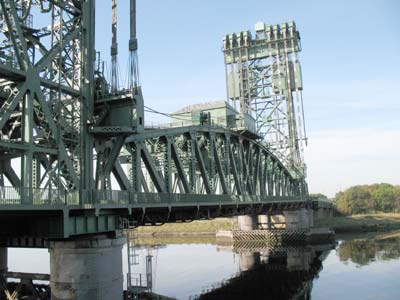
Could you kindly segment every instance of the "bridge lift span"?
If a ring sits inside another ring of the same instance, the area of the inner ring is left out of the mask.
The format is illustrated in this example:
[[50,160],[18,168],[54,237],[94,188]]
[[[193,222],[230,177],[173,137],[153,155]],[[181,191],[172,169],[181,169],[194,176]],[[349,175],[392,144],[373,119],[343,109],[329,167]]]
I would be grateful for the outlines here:
[[[239,108],[234,121],[241,122],[241,126],[224,126],[207,121],[209,115],[202,113],[202,122],[186,126],[154,129],[145,129],[144,103],[138,73],[136,27],[136,0],[130,0],[129,85],[121,88],[117,76],[117,60],[118,54],[116,0],[112,0],[112,75],[109,81],[95,48],[95,0],[60,1],[56,0],[0,0],[0,246],[50,247],[54,272],[68,263],[68,253],[80,247],[102,251],[106,248],[117,256],[122,244],[117,239],[111,241],[103,237],[116,236],[127,218],[136,225],[155,224],[271,211],[319,205],[309,201],[300,146],[305,137],[302,131],[301,76],[297,53],[300,49],[299,35],[293,22],[269,27],[258,23],[254,40],[249,32],[227,35],[224,41],[224,54],[227,71],[228,102]],[[53,278],[51,282],[67,282],[69,275],[90,272],[73,269]],[[95,261],[98,257],[89,251],[78,259]],[[53,283],[52,293],[62,293],[65,285]],[[244,130],[249,120],[255,120],[254,130]],[[120,282],[118,273],[108,273],[111,281]],[[117,293],[119,287],[113,286],[104,294]],[[115,256],[110,254],[109,263],[118,266]],[[97,294],[88,295],[89,299],[104,299]],[[113,189],[113,179],[118,183],[118,189]],[[295,110],[295,97],[301,102]],[[92,269],[90,276],[101,271]]]

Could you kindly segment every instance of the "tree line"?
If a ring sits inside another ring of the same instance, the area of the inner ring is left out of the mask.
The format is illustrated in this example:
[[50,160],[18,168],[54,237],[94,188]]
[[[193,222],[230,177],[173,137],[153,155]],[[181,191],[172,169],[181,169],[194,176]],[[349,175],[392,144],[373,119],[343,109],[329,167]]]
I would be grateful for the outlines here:
[[339,212],[345,214],[358,214],[380,212],[400,212],[400,186],[393,185],[385,183],[380,183],[382,184],[360,185],[354,186],[347,189],[336,194],[333,200],[334,205]]

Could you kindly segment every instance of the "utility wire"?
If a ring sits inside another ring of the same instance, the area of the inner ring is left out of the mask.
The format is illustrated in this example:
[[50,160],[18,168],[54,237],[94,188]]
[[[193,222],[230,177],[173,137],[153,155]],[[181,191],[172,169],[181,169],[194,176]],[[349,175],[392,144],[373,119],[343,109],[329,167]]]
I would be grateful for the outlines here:
[[[146,112],[157,114],[158,114],[169,117],[175,119],[183,121],[192,121],[189,119],[185,119],[177,117],[176,117],[175,113],[174,115],[172,114],[167,113],[158,111],[147,106],[144,106]],[[218,117],[211,117],[211,120],[221,121],[220,120]],[[183,113],[177,113],[180,114],[185,114]]]
[[179,118],[171,114],[166,113],[158,111],[146,106],[144,106],[146,112],[157,114],[158,114],[172,118],[183,121],[190,121],[187,119]]

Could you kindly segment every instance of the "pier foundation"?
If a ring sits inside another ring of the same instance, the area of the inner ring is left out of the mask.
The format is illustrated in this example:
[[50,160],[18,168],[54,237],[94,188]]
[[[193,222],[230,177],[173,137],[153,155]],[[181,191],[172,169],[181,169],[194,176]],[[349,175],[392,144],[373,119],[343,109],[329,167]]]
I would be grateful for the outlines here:
[[50,242],[49,248],[50,256],[50,274],[51,300],[107,300],[111,299],[122,300],[123,296],[122,250],[126,238],[109,238],[102,236],[94,236],[74,240]]
[[314,218],[315,220],[327,218],[333,217],[333,209],[331,208],[320,208],[314,211]]
[[271,229],[271,216],[269,215],[260,215],[258,216],[259,228],[262,229]]
[[0,248],[0,273],[7,272],[8,268],[8,249],[6,248]]
[[313,210],[303,208],[301,209],[290,211],[285,211],[283,212],[285,217],[286,229],[307,229],[314,226],[313,217]]
[[254,215],[240,215],[242,216],[238,216],[238,221],[239,229],[243,231],[249,231],[253,230],[258,229],[258,216]]

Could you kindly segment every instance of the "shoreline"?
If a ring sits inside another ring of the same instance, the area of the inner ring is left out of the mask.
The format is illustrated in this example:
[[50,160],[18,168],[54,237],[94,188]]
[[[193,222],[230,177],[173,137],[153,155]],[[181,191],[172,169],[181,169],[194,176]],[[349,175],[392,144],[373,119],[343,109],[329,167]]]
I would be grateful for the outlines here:
[[[400,229],[400,213],[395,213],[382,214],[370,214],[328,218],[316,221],[314,228],[320,227],[329,228],[337,234],[352,234],[376,232],[388,232]],[[137,229],[138,237],[149,238],[164,238],[200,237],[204,237],[208,238],[215,237],[217,230],[232,230],[237,229],[237,224],[234,219],[224,218],[204,221],[195,221],[187,223],[177,223],[165,224],[161,226],[154,226],[140,227]]]
[[377,213],[373,214],[366,214],[356,215],[337,217],[326,218],[315,222],[316,227],[327,227],[335,231],[336,234],[353,233],[383,232],[391,231],[395,230],[400,229],[400,213]]

